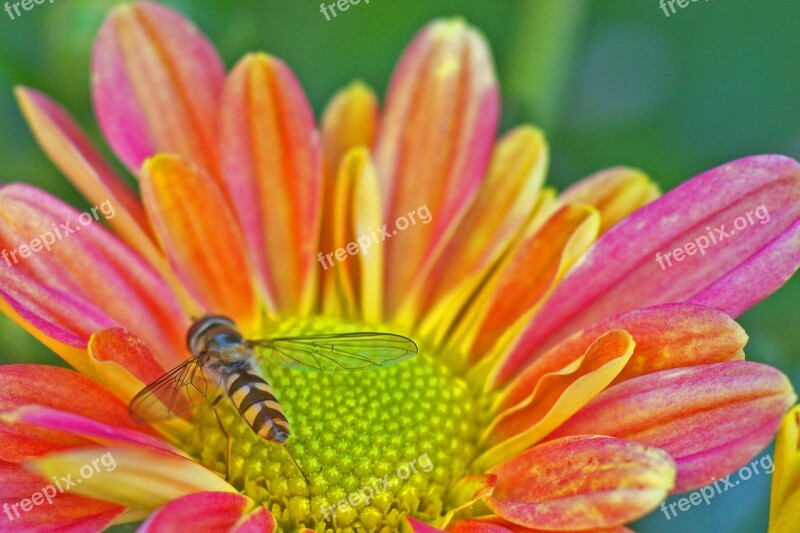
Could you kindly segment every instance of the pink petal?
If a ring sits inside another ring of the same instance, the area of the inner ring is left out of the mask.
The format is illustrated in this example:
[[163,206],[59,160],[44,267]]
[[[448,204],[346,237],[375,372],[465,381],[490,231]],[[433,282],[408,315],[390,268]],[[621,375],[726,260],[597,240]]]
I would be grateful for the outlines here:
[[191,524],[192,531],[207,532],[259,531],[269,533],[275,530],[275,520],[268,514],[261,513],[255,516],[256,521],[245,525],[237,526],[247,515],[247,510],[251,503],[249,499],[239,494],[224,492],[201,492],[182,497],[172,501],[157,511],[138,529],[136,533],[158,533],[185,530],[187,524]]
[[107,201],[115,207],[115,215],[108,221],[126,241],[141,251],[154,250],[150,237],[148,223],[143,209],[135,193],[103,158],[80,127],[65,110],[45,95],[35,90],[21,87],[15,91],[26,118],[43,149],[51,159],[89,201],[97,205]]
[[103,445],[122,444],[133,446],[144,447],[165,452],[179,454],[177,450],[160,439],[144,433],[115,425],[106,424],[86,417],[59,410],[44,407],[26,406],[0,415],[4,423],[25,424],[58,432],[62,435],[78,436]]
[[313,294],[322,197],[322,168],[319,138],[311,108],[295,76],[284,63],[272,57],[259,54],[244,57],[232,71],[225,85],[221,115],[220,141],[224,174],[222,188],[234,204],[258,275],[272,300],[272,306],[285,312],[308,308]]
[[[563,281],[523,335],[504,365],[501,380],[507,380],[517,369],[583,326],[633,309],[665,303],[687,301],[714,307],[734,317],[777,290],[794,273],[800,262],[800,165],[792,159],[779,156],[757,156],[739,160],[706,172],[684,184],[620,222],[601,238],[573,271]],[[668,267],[663,256],[691,242],[693,253]],[[714,229],[723,226],[722,231],[734,230],[736,234],[713,244],[707,234],[718,235]],[[739,231],[733,228],[734,220],[744,221],[745,227]],[[709,242],[704,254],[700,254],[695,238],[702,245]]]
[[[57,288],[86,302],[90,308],[100,309],[118,325],[122,326],[142,339],[168,368],[185,359],[185,333],[189,325],[177,298],[164,280],[143,259],[113,236],[92,216],[87,226],[81,223],[83,215],[49,194],[26,185],[13,184],[0,188],[0,247],[20,252],[7,261],[15,269],[29,277],[35,286],[25,291],[35,296],[41,288]],[[50,235],[54,241],[49,252],[41,244],[42,235]],[[39,239],[40,244],[38,253],[31,245],[33,239]],[[27,247],[28,257],[21,256],[23,247]],[[57,226],[68,225],[72,233]]]
[[499,99],[496,80],[488,46],[480,34],[457,20],[432,22],[416,36],[404,53],[392,77],[384,116],[376,145],[376,165],[383,184],[385,220],[391,230],[397,218],[426,205],[433,217],[430,224],[413,226],[403,234],[386,241],[388,293],[387,304],[391,313],[397,306],[424,260],[454,228],[474,197],[487,168],[498,123]]
[[101,27],[94,46],[92,62],[92,92],[95,109],[101,128],[115,152],[133,173],[137,173],[143,161],[158,152],[176,153],[192,159],[213,174],[218,171],[215,134],[217,113],[225,74],[222,62],[213,47],[194,26],[175,11],[154,2],[139,2],[115,8]]
[[75,348],[85,348],[89,338],[94,331],[113,326],[115,322],[106,313],[88,301],[57,288],[41,285],[18,269],[9,267],[0,263],[0,296],[21,319],[52,339]]
[[767,446],[774,436],[783,415],[796,399],[791,383],[781,372],[768,366],[744,361],[736,361],[657,372],[625,381],[602,392],[548,438],[591,433],[602,434],[636,441],[665,450],[673,457],[679,469],[675,492],[692,490],[706,485],[738,468]]
[[408,525],[414,533],[444,533],[443,530],[436,528],[409,516],[404,516],[405,519]]

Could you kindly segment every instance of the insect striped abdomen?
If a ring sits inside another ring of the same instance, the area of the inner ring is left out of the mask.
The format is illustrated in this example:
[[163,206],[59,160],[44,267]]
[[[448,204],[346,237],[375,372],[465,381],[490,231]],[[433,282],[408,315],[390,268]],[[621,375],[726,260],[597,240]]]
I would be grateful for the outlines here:
[[228,395],[239,413],[257,435],[264,439],[282,444],[288,439],[290,431],[288,421],[280,405],[269,384],[260,376],[250,369],[233,370],[226,379],[226,387]]

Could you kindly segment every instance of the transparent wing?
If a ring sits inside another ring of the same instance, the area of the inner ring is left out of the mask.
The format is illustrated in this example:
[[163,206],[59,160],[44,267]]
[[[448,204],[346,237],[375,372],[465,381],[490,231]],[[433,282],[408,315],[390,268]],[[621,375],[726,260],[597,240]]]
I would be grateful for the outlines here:
[[219,389],[219,378],[215,373],[201,364],[202,354],[184,362],[146,387],[136,395],[129,405],[129,411],[133,419],[139,422],[148,424],[184,415],[190,411],[197,405],[204,402]]
[[343,370],[356,370],[391,365],[405,360],[417,354],[418,350],[417,345],[410,339],[399,335],[384,333],[361,332],[297,337],[289,337],[247,341],[266,357],[283,365],[296,369],[329,372]]

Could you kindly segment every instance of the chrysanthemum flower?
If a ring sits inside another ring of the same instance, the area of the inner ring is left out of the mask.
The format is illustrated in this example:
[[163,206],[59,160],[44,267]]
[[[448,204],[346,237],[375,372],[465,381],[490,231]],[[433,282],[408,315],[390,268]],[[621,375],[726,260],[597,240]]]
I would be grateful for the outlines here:
[[[43,150],[93,205],[114,206],[109,230],[44,192],[19,183],[0,188],[0,249],[16,250],[69,221],[74,230],[50,246],[0,263],[2,309],[76,369],[11,364],[0,368],[0,499],[4,529],[86,531],[145,518],[144,531],[270,531],[299,529],[356,531],[509,531],[624,530],[624,525],[655,509],[668,494],[699,488],[747,462],[769,443],[796,396],[787,378],[774,368],[742,360],[747,336],[733,318],[780,287],[800,265],[800,165],[781,156],[750,157],[704,173],[660,198],[651,180],[637,171],[617,167],[584,180],[560,196],[542,186],[549,151],[540,131],[524,125],[496,139],[500,98],[485,39],[460,20],[433,22],[415,38],[397,66],[383,110],[371,90],[357,83],[337,94],[323,116],[320,134],[302,88],[284,62],[265,54],[246,55],[227,75],[214,49],[194,27],[168,8],[144,2],[115,9],[102,27],[94,49],[92,87],[96,115],[110,147],[140,182],[141,200],[106,162],[68,114],[43,94],[24,87],[16,95]],[[149,427],[132,422],[126,405],[141,388],[189,356],[184,343],[192,318],[206,313],[230,315],[248,338],[369,329],[400,332],[418,341],[420,354],[401,364],[377,370],[314,375],[261,363],[294,427],[289,449],[310,479],[307,484],[281,447],[258,439],[227,403],[220,404],[222,421],[233,437],[231,476],[225,480],[225,439],[209,407],[199,407],[192,417]],[[784,428],[787,475],[776,486],[775,517],[796,494],[796,458],[789,457],[797,429]],[[714,234],[724,223],[729,235],[662,268],[655,257]],[[19,503],[50,483],[68,483],[51,501]],[[731,224],[740,215],[752,220],[734,235]]]

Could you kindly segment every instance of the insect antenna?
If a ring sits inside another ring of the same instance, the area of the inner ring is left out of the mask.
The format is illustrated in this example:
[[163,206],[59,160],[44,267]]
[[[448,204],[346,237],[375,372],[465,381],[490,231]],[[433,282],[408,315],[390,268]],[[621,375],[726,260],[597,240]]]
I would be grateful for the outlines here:
[[283,446],[291,460],[297,469],[301,474],[309,487],[311,486],[310,480],[306,475],[298,463],[289,449],[287,445]]

